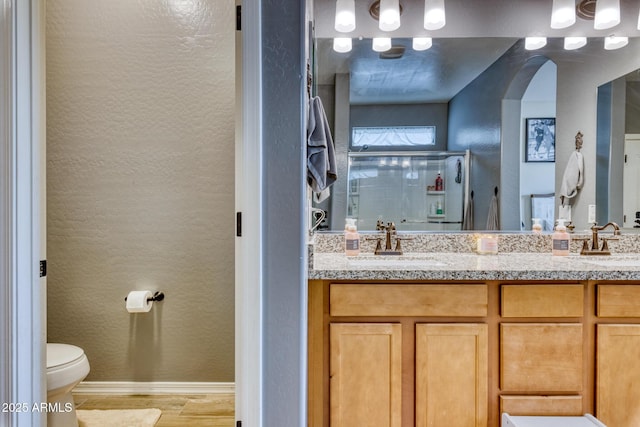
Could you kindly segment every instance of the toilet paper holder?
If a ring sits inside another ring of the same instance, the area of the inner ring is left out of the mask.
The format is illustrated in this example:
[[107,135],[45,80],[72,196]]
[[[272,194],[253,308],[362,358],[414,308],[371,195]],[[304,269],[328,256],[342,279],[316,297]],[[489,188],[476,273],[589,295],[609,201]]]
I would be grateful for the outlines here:
[[[147,299],[147,302],[158,302],[163,300],[164,298],[164,293],[159,291],[156,291],[153,295],[152,297]],[[124,300],[127,301],[127,297],[125,297]]]

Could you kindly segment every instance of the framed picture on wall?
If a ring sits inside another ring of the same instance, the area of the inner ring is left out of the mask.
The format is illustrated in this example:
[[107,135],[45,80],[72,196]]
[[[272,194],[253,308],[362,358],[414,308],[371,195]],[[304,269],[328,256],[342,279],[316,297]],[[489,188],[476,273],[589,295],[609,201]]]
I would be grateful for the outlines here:
[[525,162],[555,162],[555,118],[526,118],[526,124],[525,147]]

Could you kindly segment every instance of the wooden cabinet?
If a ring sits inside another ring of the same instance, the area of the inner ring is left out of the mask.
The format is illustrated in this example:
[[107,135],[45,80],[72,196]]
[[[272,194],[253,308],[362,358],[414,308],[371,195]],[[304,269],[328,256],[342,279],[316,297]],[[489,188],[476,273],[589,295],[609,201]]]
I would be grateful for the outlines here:
[[415,378],[416,390],[415,395],[416,427],[436,427],[440,426],[459,427],[487,427],[487,410],[488,330],[486,324],[417,324],[416,329],[416,371]]
[[512,324],[501,324],[501,391],[506,392],[539,393],[554,392],[578,392],[582,391],[583,373],[583,332],[581,324],[536,323]]
[[[486,284],[406,283],[319,283],[310,289],[309,326],[309,376],[310,380],[309,425],[315,427],[350,427],[354,426],[395,427],[413,426],[487,427],[488,389],[488,326],[477,321],[486,317],[488,312],[488,293]],[[318,398],[330,403],[324,407],[318,405]],[[322,380],[324,371],[328,380]]]
[[640,425],[640,366],[640,325],[597,325],[597,361],[596,384],[596,416],[608,426],[617,427],[636,427]]
[[636,285],[598,285],[597,313],[599,317],[612,317],[635,318],[640,317],[640,286]]
[[584,312],[584,286],[580,284],[553,285],[545,284],[523,284],[521,285],[502,285],[501,314],[503,318],[542,318],[549,317],[558,318],[581,317]]
[[367,426],[376,427],[401,427],[401,361],[402,345],[401,326],[397,324],[389,324],[331,323],[330,328],[330,365],[331,427]]
[[318,280],[309,282],[309,427],[379,426],[384,427],[500,427],[500,414],[544,416],[579,416],[590,412],[610,427],[640,427],[640,283],[630,282],[485,282],[335,282]]
[[[640,423],[640,358],[640,325],[637,320],[640,316],[640,284],[615,284],[599,284],[597,290],[597,310],[598,320],[596,342],[596,416],[608,426],[617,427],[637,427]],[[607,320],[618,322],[606,325]],[[613,320],[607,318],[618,318]]]
[[483,317],[487,315],[488,298],[486,285],[434,284],[425,285],[407,284],[386,285],[382,284],[332,284],[330,288],[330,316],[427,316],[431,317],[454,316],[474,316]]

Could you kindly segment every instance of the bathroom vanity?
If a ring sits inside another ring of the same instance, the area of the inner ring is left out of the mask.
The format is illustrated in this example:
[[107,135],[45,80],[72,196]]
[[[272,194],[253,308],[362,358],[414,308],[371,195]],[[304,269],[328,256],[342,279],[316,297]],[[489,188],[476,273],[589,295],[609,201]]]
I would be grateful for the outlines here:
[[[309,282],[309,425],[314,427],[381,426],[422,426],[499,427],[502,411],[514,415],[558,415],[575,416],[591,413],[610,427],[636,427],[640,419],[640,268],[638,253],[590,257],[582,256],[554,257],[544,252],[550,236],[521,236],[524,242],[514,243],[505,242],[499,255],[477,255],[471,251],[458,251],[465,240],[472,248],[474,235],[458,235],[451,243],[443,234],[437,238],[445,252],[409,252],[399,257],[377,257],[365,252],[358,257],[346,258],[332,242],[318,244],[310,257]],[[637,235],[620,243],[619,249],[636,245]],[[515,252],[523,247],[540,252]],[[446,251],[455,245],[456,252]]]

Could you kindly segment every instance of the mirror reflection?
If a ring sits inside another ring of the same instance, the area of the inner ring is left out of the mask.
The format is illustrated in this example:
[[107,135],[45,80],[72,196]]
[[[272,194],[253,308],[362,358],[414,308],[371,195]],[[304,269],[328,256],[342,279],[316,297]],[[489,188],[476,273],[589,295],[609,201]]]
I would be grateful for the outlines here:
[[[373,51],[370,39],[354,40],[352,51],[347,54],[334,52],[331,39],[317,39],[316,93],[323,99],[333,131],[340,178],[333,187],[331,198],[315,205],[327,211],[324,229],[342,229],[346,216],[358,218],[360,230],[373,230],[377,219],[394,221],[400,230],[461,230],[465,207],[473,203],[472,229],[485,229],[496,187],[503,207],[509,212],[500,225],[503,230],[530,229],[535,215],[542,218],[545,229],[550,229],[553,221],[553,205],[537,203],[537,196],[554,194],[555,172],[554,155],[555,128],[549,125],[555,117],[556,81],[556,65],[546,57],[525,53],[521,40],[511,38],[435,39],[430,50],[413,51],[411,39],[395,39],[391,51],[380,53]],[[452,157],[470,151],[465,160],[468,183],[461,195],[461,211],[452,218],[436,219],[428,201],[433,171],[414,170],[425,182],[396,184],[380,170],[367,169],[376,174],[379,193],[387,194],[387,203],[355,204],[350,189],[354,179],[353,156],[365,153],[383,158],[397,150],[433,152]],[[433,128],[433,138],[423,145],[402,144],[398,146],[391,141],[397,138],[395,128]],[[378,143],[362,143],[361,129],[384,129],[384,136],[377,135]],[[501,154],[501,129],[509,134],[510,149]],[[501,185],[501,158],[508,162],[506,188]],[[422,206],[412,212],[395,212],[389,207]],[[537,144],[537,129],[544,129],[541,142]],[[412,190],[408,195],[399,189],[411,185]],[[504,113],[511,126],[502,126]],[[533,142],[527,159],[527,143]],[[526,130],[527,119],[532,125]]]
[[[558,190],[567,161],[574,148],[574,137],[578,130],[585,134],[585,188],[572,200],[568,212],[578,229],[587,229],[587,205],[597,204],[599,224],[614,221],[632,228],[638,208],[636,201],[631,201],[626,223],[622,217],[622,204],[627,198],[615,175],[622,174],[623,156],[613,152],[603,161],[600,118],[601,103],[594,94],[603,83],[627,74],[640,66],[637,39],[631,39],[628,47],[615,51],[604,50],[600,39],[591,39],[585,47],[570,51],[564,49],[562,38],[550,39],[544,48],[533,51],[524,49],[524,40],[509,38],[465,38],[433,39],[431,50],[413,51],[411,39],[393,39],[394,46],[387,55],[372,51],[371,39],[354,39],[351,53],[334,52],[331,39],[316,39],[314,93],[322,98],[333,133],[337,156],[338,180],[331,188],[331,197],[314,204],[328,213],[320,229],[341,231],[349,211],[349,154],[362,152],[380,154],[395,151],[394,147],[354,145],[354,129],[372,127],[384,128],[422,126],[435,128],[434,144],[414,150],[445,152],[469,152],[469,184],[465,201],[473,191],[473,221],[475,230],[485,230],[494,191],[498,191],[499,229],[510,231],[530,230],[535,218],[540,218],[545,229],[550,230],[559,210]],[[539,122],[547,126],[539,145],[537,130]],[[598,130],[598,165],[596,169],[596,121]],[[404,217],[382,219],[400,223]],[[615,109],[612,117],[614,122],[621,119]],[[405,223],[405,230],[420,230]],[[390,205],[402,202],[390,199]],[[637,136],[640,131],[626,132]],[[606,160],[607,168],[599,166]]]
[[609,218],[626,228],[640,229],[640,158],[640,70],[636,70],[602,85],[598,89],[597,176],[596,193],[598,202],[597,213],[598,222]]

